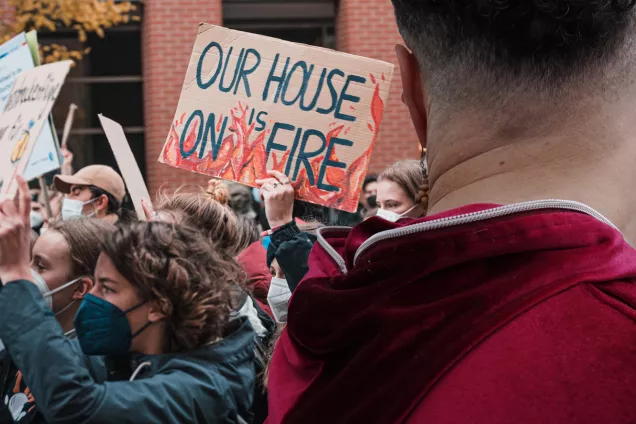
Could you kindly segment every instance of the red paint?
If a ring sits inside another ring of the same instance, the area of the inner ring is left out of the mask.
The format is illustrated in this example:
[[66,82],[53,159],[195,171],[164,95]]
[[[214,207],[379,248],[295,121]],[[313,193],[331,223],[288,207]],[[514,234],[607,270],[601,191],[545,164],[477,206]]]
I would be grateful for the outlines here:
[[[256,186],[256,180],[267,177],[266,136],[271,130],[261,131],[253,138],[255,124],[248,125],[249,105],[239,102],[238,106],[231,109],[230,122],[218,152],[217,160],[213,160],[210,149],[202,160],[198,158],[198,151],[185,159],[181,157],[179,145],[185,114],[175,121],[170,132],[170,137],[162,156],[164,163],[180,168],[230,180],[237,181],[250,186]],[[302,169],[293,184],[297,191],[297,197],[303,200],[331,207],[352,211],[356,210],[359,192],[369,163],[384,108],[384,104],[380,97],[379,83],[376,87],[371,102],[371,116],[375,124],[368,123],[368,128],[374,134],[369,148],[346,169],[328,168],[325,177],[325,182],[339,188],[339,192],[329,192],[310,185],[306,170]],[[289,149],[279,160],[276,152],[271,152],[272,162],[269,168],[283,172],[290,157]],[[195,145],[200,123],[194,122],[184,142],[184,150],[191,150]],[[333,137],[338,137],[341,133],[348,134],[352,128],[333,122],[329,127],[333,127],[326,136],[327,146]],[[313,159],[310,163],[314,176],[314,180],[318,178],[324,155]],[[330,159],[334,161],[339,159],[334,147]],[[223,115],[216,124],[217,134],[220,132]]]

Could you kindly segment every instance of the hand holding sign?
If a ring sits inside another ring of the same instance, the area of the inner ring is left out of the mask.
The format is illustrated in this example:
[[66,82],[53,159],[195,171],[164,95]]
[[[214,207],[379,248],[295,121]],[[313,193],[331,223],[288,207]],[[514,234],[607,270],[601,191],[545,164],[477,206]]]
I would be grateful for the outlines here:
[[142,198],[141,203],[145,217],[146,222],[147,221],[152,221],[156,220],[157,216],[157,213],[155,212],[152,204],[148,199]]
[[295,191],[288,178],[285,174],[277,171],[269,171],[266,173],[273,178],[255,181],[260,185],[261,193],[264,202],[267,220],[271,228],[279,227],[289,223],[293,220],[293,208],[295,195]]
[[60,171],[62,175],[72,175],[73,171],[72,164],[74,156],[73,154],[67,147],[63,146],[60,150],[63,156],[63,162]]
[[330,50],[302,45],[213,26],[202,24],[196,41],[174,121],[159,161],[176,167],[254,186],[257,180],[267,178],[267,170],[272,169],[287,175],[296,188],[296,195],[299,199],[348,211],[356,211],[360,191],[377,135],[393,72],[393,65]]

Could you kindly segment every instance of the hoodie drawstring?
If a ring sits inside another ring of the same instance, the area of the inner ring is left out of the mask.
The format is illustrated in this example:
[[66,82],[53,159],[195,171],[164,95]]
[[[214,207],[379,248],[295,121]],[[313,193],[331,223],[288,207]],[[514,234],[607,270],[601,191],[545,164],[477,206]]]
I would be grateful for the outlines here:
[[149,367],[152,365],[151,362],[142,362],[136,369],[133,373],[129,380],[130,382],[134,381],[139,374],[145,367]]

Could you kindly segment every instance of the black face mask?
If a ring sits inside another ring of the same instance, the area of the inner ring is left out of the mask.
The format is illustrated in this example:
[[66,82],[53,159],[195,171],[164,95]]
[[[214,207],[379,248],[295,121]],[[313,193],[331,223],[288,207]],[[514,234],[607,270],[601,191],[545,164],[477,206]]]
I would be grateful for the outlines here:
[[371,195],[367,200],[367,202],[370,208],[376,208],[378,207],[377,202],[377,196],[375,195]]

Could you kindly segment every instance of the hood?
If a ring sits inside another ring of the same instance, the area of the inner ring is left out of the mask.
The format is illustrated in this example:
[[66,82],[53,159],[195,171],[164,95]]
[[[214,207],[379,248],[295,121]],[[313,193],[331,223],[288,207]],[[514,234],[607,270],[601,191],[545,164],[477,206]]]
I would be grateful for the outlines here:
[[182,353],[155,355],[132,355],[134,365],[148,361],[151,365],[150,371],[154,373],[164,368],[171,368],[176,364],[196,366],[201,365],[208,367],[222,367],[226,365],[233,368],[248,360],[253,360],[253,330],[247,318],[241,317],[229,321],[225,336],[219,341],[210,343],[197,349]]
[[377,424],[401,422],[446,370],[481,340],[536,304],[578,284],[636,278],[636,253],[609,221],[585,205],[564,201],[541,201],[502,207],[495,205],[473,205],[422,219],[403,219],[394,223],[373,217],[351,230],[334,228],[323,230],[309,260],[309,272],[294,293],[289,306],[289,324],[275,351],[269,375],[270,423],[371,422]]
[[[185,353],[157,355],[134,355],[132,359],[134,380],[151,376],[159,373],[164,374],[174,373],[180,371],[189,376],[196,376],[202,387],[207,387],[210,391],[219,386],[219,379],[225,379],[230,390],[230,395],[237,406],[239,414],[245,417],[250,416],[250,411],[255,383],[254,366],[254,333],[250,324],[246,318],[238,318],[228,323],[228,329],[222,340]],[[203,399],[208,399],[209,393],[204,390],[198,394]],[[197,394],[189,393],[190,396],[197,396]]]

